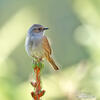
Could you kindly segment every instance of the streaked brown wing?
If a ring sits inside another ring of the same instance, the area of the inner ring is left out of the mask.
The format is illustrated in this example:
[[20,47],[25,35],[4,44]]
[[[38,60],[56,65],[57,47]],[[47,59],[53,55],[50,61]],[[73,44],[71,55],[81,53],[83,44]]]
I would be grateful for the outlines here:
[[51,55],[51,49],[50,45],[46,36],[44,36],[42,42],[43,49],[45,50],[45,54],[46,53],[50,55]]

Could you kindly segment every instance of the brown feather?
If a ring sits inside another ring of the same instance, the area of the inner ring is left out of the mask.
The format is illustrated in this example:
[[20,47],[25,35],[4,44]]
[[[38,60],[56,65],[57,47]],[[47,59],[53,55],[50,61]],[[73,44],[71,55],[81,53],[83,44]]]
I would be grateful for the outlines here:
[[47,54],[51,55],[51,49],[50,45],[46,36],[43,36],[42,45],[42,46],[46,53],[49,53]]
[[57,66],[55,62],[50,55],[51,55],[51,48],[49,44],[48,40],[46,36],[44,36],[42,42],[42,46],[44,50],[44,53],[45,57],[55,70],[59,70],[59,67]]

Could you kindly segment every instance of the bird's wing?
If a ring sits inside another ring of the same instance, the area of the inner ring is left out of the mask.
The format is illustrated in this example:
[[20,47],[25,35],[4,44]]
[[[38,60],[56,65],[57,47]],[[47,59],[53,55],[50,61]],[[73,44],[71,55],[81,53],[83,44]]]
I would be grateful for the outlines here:
[[43,36],[42,44],[43,50],[44,48],[45,53],[51,55],[51,49],[50,45],[46,36]]

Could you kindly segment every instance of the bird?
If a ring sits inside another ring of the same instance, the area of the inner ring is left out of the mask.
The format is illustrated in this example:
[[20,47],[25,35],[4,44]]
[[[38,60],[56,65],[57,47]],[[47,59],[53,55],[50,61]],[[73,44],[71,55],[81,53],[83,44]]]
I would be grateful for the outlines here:
[[54,69],[55,70],[59,70],[59,68],[55,61],[54,60],[51,54],[52,54],[52,50],[50,44],[46,35],[45,36],[45,31],[49,29],[49,28],[42,26],[44,25],[37,24],[33,24],[29,29],[27,33],[26,39],[25,42],[25,47],[27,54],[35,59],[40,60],[44,60],[45,58]]

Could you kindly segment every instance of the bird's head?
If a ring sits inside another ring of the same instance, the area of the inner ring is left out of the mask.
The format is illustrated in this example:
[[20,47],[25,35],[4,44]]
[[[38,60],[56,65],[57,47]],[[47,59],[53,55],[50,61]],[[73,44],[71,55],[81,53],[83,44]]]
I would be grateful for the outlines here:
[[49,29],[47,28],[46,28],[43,26],[39,24],[35,24],[31,26],[28,31],[29,34],[38,35],[43,35],[44,31]]

